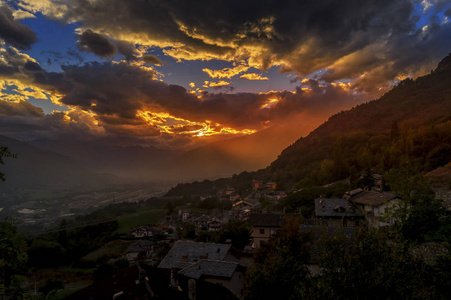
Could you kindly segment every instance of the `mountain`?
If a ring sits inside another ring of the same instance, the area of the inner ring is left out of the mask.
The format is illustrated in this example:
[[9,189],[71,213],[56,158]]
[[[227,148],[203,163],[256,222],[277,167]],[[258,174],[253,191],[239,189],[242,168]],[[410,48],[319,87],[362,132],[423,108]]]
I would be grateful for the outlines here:
[[175,158],[169,164],[163,164],[157,168],[156,173],[158,176],[182,181],[198,179],[215,178],[227,176],[248,170],[257,170],[266,166],[277,157],[280,152],[298,138],[306,134],[317,125],[314,121],[308,122],[301,126],[292,124],[281,126],[274,126],[253,134],[216,142],[186,152]]
[[[278,182],[287,181],[294,183],[307,178],[316,179],[316,183],[324,183],[325,179],[339,179],[349,175],[353,166],[360,170],[366,167],[370,167],[382,172],[394,164],[399,164],[399,159],[403,158],[415,160],[421,165],[426,165],[430,156],[440,152],[437,147],[447,148],[443,143],[451,143],[450,121],[451,117],[451,53],[439,63],[436,69],[426,76],[420,77],[415,80],[409,79],[404,80],[380,98],[358,106],[350,110],[338,113],[330,118],[306,137],[298,140],[292,145],[283,150],[280,156],[267,169]],[[329,177],[325,173],[341,172],[341,174],[333,174]],[[447,150],[443,150],[444,156],[450,155]],[[400,136],[391,136],[398,132]],[[349,169],[343,171],[344,166]],[[336,165],[341,163],[341,168]]]
[[45,150],[52,151],[71,158],[78,161],[93,171],[103,173],[110,173],[123,178],[134,180],[142,180],[152,174],[155,167],[169,161],[181,153],[177,151],[153,147],[131,146],[127,147],[111,146],[101,140],[97,141],[63,140],[57,140],[41,139],[30,142],[31,144]]
[[2,136],[0,136],[0,145],[7,146],[11,153],[17,154],[17,158],[5,158],[5,164],[2,168],[2,172],[5,173],[6,182],[0,182],[0,193],[18,189],[23,191],[29,189],[42,189],[77,188],[85,186],[97,186],[117,182],[117,178],[111,175],[99,174],[91,171],[84,167],[78,162],[66,156],[49,151],[43,150],[28,143]]
[[253,179],[276,182],[279,189],[290,189],[294,186],[301,187],[320,185],[347,178],[358,179],[360,174],[369,169],[373,172],[390,175],[403,169],[413,173],[424,172],[434,187],[449,188],[451,183],[451,54],[439,63],[436,69],[429,74],[415,80],[406,79],[380,98],[334,115],[307,136],[301,138],[285,149],[281,153],[269,166],[252,173],[244,172],[229,178],[223,178],[212,181],[208,180],[176,185],[167,194],[173,196],[198,195],[230,186],[235,186],[239,191],[249,190]]

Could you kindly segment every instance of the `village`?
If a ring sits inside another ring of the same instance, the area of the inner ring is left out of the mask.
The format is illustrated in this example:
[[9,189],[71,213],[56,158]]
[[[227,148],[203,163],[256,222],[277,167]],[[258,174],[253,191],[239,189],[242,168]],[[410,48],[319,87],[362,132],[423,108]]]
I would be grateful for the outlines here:
[[[128,233],[128,237],[134,241],[123,256],[132,265],[115,275],[73,294],[69,299],[94,296],[98,293],[108,293],[114,295],[113,299],[125,295],[136,297],[142,293],[174,299],[208,299],[212,297],[228,299],[242,299],[245,293],[245,277],[247,268],[252,265],[255,252],[266,244],[286,225],[291,222],[297,225],[300,233],[311,233],[317,237],[322,234],[331,236],[344,234],[351,242],[361,229],[381,229],[394,224],[396,220],[388,213],[399,204],[399,198],[392,192],[382,191],[381,184],[382,176],[375,174],[374,186],[370,189],[359,188],[348,191],[340,198],[319,198],[311,199],[314,204],[314,215],[308,218],[300,213],[290,213],[270,211],[262,207],[262,202],[269,201],[274,206],[287,195],[286,191],[277,190],[277,185],[272,182],[252,181],[252,192],[243,197],[231,186],[215,195],[206,195],[199,197],[201,202],[216,197],[220,201],[230,201],[230,209],[213,209],[206,213],[201,213],[190,207],[189,203],[173,208],[159,224],[139,226]],[[222,244],[209,240],[213,233],[219,233],[234,221],[244,226],[248,230],[245,242],[238,243],[231,239],[226,239]],[[308,268],[312,274],[320,272],[313,258]],[[109,291],[96,285],[105,285],[105,280],[109,282]],[[444,249],[437,248],[435,255]]]

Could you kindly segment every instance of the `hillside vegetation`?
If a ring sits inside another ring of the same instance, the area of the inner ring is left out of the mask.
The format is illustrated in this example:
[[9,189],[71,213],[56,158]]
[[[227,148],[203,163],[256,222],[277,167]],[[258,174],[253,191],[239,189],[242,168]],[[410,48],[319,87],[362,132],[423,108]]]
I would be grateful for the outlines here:
[[[426,173],[448,164],[451,158],[451,54],[440,62],[436,69],[429,74],[414,80],[409,78],[401,82],[390,91],[380,98],[334,115],[307,136],[299,139],[281,153],[277,159],[266,168],[255,172],[245,172],[228,179],[221,179],[214,181],[195,182],[191,184],[180,184],[168,193],[172,196],[183,196],[197,194],[201,191],[213,191],[235,183],[237,178],[242,179],[237,190],[242,191],[249,187],[252,179],[276,182],[278,189],[289,189],[320,185],[348,178],[355,183],[360,175],[368,170],[374,173],[386,174],[391,170],[402,168],[408,163],[415,172]],[[435,182],[448,186],[450,182],[434,178]]]
[[282,152],[280,156],[270,166],[268,171],[281,186],[292,184],[307,185],[322,184],[356,175],[369,167],[382,174],[407,162],[418,165],[419,171],[429,171],[446,164],[451,159],[451,112],[451,55],[442,60],[436,69],[429,74],[414,80],[407,78],[379,99],[358,106],[348,111],[341,112],[331,117],[308,136],[300,139]]

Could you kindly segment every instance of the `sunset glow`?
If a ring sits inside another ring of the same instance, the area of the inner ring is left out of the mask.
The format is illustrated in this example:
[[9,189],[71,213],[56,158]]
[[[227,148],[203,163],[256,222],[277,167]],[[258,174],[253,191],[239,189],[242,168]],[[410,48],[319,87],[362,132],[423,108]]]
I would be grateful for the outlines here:
[[[146,1],[2,0],[0,4],[2,21],[9,26],[0,32],[0,98],[6,134],[12,137],[26,136],[33,139],[55,135],[100,136],[116,141],[125,140],[130,144],[189,149],[201,144],[204,138],[248,135],[265,129],[269,126],[291,124],[302,114],[318,120],[327,118],[330,114],[379,97],[401,80],[427,73],[451,48],[449,13],[451,5],[401,0],[381,4],[377,1],[352,5],[340,4],[340,16],[330,17],[327,9],[318,2],[301,1],[284,5],[271,1],[258,7],[247,7],[249,3],[235,3],[247,8],[233,16],[229,12],[230,3],[214,1],[209,9],[195,3]],[[70,112],[73,116],[70,123],[64,121]],[[32,130],[19,131],[27,126],[32,126]]]

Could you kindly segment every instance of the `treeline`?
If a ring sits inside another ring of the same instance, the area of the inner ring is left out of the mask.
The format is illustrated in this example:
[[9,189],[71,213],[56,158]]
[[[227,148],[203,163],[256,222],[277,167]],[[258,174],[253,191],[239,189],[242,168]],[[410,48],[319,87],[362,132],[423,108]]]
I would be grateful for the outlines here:
[[233,187],[240,193],[247,191],[251,189],[252,180],[254,179],[255,172],[243,172],[239,174],[235,174],[231,177],[227,178],[222,178],[214,180],[195,181],[191,183],[180,183],[176,186],[170,189],[165,196],[168,197],[176,197],[195,198],[203,195],[204,196],[210,195],[211,196],[215,196],[219,191],[224,190],[229,186]]

